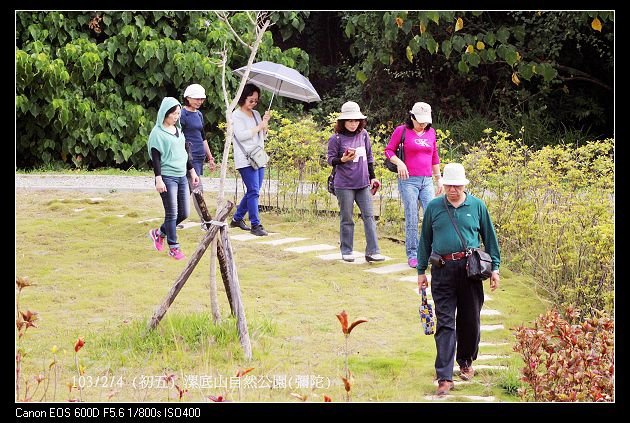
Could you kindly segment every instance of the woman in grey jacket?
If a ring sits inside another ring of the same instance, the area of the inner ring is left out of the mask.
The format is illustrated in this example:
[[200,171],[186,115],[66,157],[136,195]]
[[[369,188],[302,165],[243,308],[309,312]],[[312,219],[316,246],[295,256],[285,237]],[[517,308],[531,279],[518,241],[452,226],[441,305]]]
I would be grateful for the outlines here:
[[[253,235],[262,236],[268,235],[260,221],[258,210],[259,194],[264,178],[264,165],[255,170],[250,164],[245,154],[237,144],[240,143],[245,152],[249,152],[257,145],[264,147],[264,141],[268,127],[270,116],[269,110],[261,117],[258,111],[254,110],[259,101],[260,90],[255,84],[247,83],[238,102],[239,108],[235,110],[232,116],[234,129],[235,145],[233,149],[235,167],[239,172],[246,186],[246,191],[231,221],[230,226],[250,231]],[[248,214],[251,225],[251,229],[244,221],[245,214]]]

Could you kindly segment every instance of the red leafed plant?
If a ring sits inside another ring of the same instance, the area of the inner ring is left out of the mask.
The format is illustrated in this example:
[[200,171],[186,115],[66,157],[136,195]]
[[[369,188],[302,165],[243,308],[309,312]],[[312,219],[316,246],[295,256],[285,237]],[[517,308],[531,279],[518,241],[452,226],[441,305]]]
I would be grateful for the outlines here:
[[350,401],[351,379],[351,374],[348,367],[348,358],[349,354],[348,347],[348,342],[349,336],[354,328],[358,325],[369,321],[365,319],[360,319],[356,320],[349,325],[348,316],[344,309],[342,312],[336,315],[341,324],[342,329],[345,339],[345,377],[341,377],[344,383],[344,387],[346,391],[346,401]]
[[[240,379],[241,378],[254,369],[252,366],[251,368],[241,369],[237,370],[236,377]],[[242,383],[239,379],[238,392],[238,400],[240,403],[241,399],[242,387]]]
[[[79,364],[78,355],[78,353],[85,344],[85,342],[83,338],[82,337],[78,337],[77,341],[75,343],[74,348],[75,354],[74,354],[76,369],[77,367],[77,373],[79,378],[81,377],[83,373]],[[82,402],[82,387],[80,383],[78,384],[79,396],[79,401]]]
[[229,402],[231,401],[227,400],[225,396],[220,395],[216,396],[211,395],[207,397],[209,398],[208,399],[213,402]]
[[[36,322],[39,318],[38,312],[28,310],[25,312],[20,310],[20,296],[23,289],[33,285],[27,276],[16,278],[16,285],[17,289],[16,298],[16,326],[18,334],[15,356],[16,362],[16,375],[15,386],[16,400],[20,401],[20,382],[22,378],[21,372],[23,359],[26,354],[22,345],[23,337],[29,327],[37,328]],[[29,387],[28,385],[29,381],[24,379],[25,389],[24,397],[23,401],[29,401],[33,397],[34,393],[29,397],[28,395]],[[39,381],[37,386],[41,385]]]
[[543,401],[570,402],[582,401],[607,402],[614,401],[614,322],[606,312],[595,310],[595,317],[582,318],[578,309],[569,305],[562,317],[557,310],[549,311],[536,320],[533,328],[519,326],[514,330],[517,342],[513,349],[521,354],[525,364],[522,370],[522,380],[529,386],[519,390],[521,397],[526,400]]
[[344,309],[341,313],[336,315],[339,320],[341,324],[343,333],[346,337],[350,335],[351,331],[359,324],[366,322],[368,322],[368,320],[364,319],[359,319],[355,321],[349,326],[348,325],[348,316],[345,310]]

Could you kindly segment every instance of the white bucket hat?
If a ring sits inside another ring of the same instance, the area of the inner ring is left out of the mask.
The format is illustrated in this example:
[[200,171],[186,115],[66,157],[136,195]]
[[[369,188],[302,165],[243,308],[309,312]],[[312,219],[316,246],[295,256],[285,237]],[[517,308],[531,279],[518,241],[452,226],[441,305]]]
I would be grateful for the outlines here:
[[466,177],[464,168],[461,164],[457,163],[449,163],[444,167],[443,172],[442,182],[444,185],[448,185],[461,186],[466,185],[470,182]]
[[187,98],[200,99],[204,99],[206,98],[205,89],[199,84],[191,84],[185,89],[184,94],[184,98],[189,97]]
[[414,116],[415,120],[420,123],[432,123],[431,111],[431,107],[429,104],[422,102],[417,102],[410,111]]
[[341,112],[337,119],[337,120],[358,119],[367,119],[367,117],[362,114],[359,106],[356,102],[349,101],[344,103],[341,108]]

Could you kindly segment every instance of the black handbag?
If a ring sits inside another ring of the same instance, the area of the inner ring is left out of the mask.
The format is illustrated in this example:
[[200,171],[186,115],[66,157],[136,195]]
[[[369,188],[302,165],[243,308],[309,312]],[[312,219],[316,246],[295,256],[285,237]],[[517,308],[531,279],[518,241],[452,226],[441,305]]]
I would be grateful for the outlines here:
[[469,278],[480,280],[484,280],[490,277],[492,265],[491,256],[484,251],[478,248],[473,248],[466,252],[470,253],[467,257],[467,274]]
[[446,196],[443,197],[445,207],[448,214],[460,240],[466,252],[466,265],[467,277],[471,279],[482,281],[490,277],[492,273],[492,263],[491,256],[483,250],[479,248],[469,248],[467,247],[456,223],[448,207],[446,200]]
[[[400,160],[404,162],[404,150],[403,146],[406,132],[407,128],[405,127],[401,136],[398,146],[396,150],[396,155]],[[385,163],[386,168],[391,171],[396,173],[398,172],[397,165],[392,162],[389,158],[386,158],[384,163]]]

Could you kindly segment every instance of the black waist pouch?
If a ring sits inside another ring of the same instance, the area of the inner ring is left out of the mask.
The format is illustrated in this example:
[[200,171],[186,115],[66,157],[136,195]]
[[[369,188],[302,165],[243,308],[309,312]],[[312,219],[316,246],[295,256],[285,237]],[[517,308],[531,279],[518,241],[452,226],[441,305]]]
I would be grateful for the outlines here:
[[438,268],[440,268],[444,266],[445,262],[442,257],[438,254],[434,252],[433,251],[429,257],[429,261],[432,266]]

